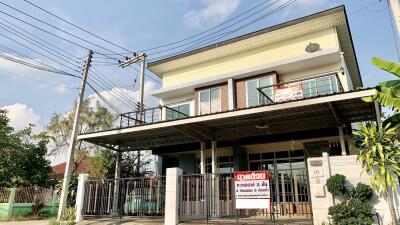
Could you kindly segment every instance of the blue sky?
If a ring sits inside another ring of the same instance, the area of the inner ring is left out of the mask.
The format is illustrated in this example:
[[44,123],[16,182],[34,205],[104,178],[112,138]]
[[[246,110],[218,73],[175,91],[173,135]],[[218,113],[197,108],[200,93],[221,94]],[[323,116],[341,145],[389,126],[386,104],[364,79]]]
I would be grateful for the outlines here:
[[[36,0],[34,3],[106,39],[133,50],[144,49],[179,40],[209,28],[248,9],[261,2],[260,0],[155,0],[139,1],[71,0],[67,1],[43,0]],[[287,8],[235,34],[238,35],[280,23],[342,4],[346,6],[349,17],[349,21],[358,60],[365,86],[374,86],[379,82],[393,77],[370,65],[370,60],[374,55],[390,60],[397,61],[395,44],[387,9],[386,1],[370,0],[349,0],[345,1],[327,0],[299,0]],[[0,107],[6,107],[11,113],[13,125],[18,128],[25,126],[30,122],[38,123],[38,131],[47,123],[51,114],[55,112],[64,113],[70,109],[78,93],[75,88],[79,86],[79,81],[71,78],[30,69],[19,65],[0,60]],[[137,100],[137,85],[133,89],[133,85],[137,72],[130,68],[122,69],[106,66],[95,66],[101,73],[106,75],[114,83],[121,87],[120,91]],[[80,31],[34,8],[23,1],[5,0],[4,2],[59,27],[119,52],[123,51],[91,37]],[[86,56],[86,50],[74,46],[38,31],[21,23],[14,21],[35,34],[66,50],[71,52],[78,57]],[[44,62],[51,63],[50,61],[0,36],[0,43]],[[146,92],[161,87],[159,83],[147,79]],[[19,14],[0,4],[0,10],[15,15]],[[130,109],[120,103],[121,111]],[[110,95],[110,101],[114,101],[116,105],[120,104]],[[146,98],[146,102],[154,103],[154,99]],[[52,31],[56,34],[63,35],[60,31]],[[8,18],[4,14],[0,14],[0,18]],[[33,20],[29,19],[31,23],[40,24]],[[35,81],[45,82],[50,84],[43,84]],[[88,96],[94,93],[88,91]],[[1,28],[1,33],[6,34]]]

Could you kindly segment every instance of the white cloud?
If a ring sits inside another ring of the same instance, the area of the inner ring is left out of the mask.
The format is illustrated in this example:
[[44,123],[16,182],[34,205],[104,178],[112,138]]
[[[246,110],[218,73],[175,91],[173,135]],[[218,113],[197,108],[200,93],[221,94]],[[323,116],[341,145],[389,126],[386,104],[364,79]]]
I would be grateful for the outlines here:
[[40,123],[40,116],[36,113],[34,112],[33,108],[29,108],[27,105],[20,103],[15,103],[17,104],[9,105],[5,106],[1,108],[7,110],[7,115],[10,120],[10,125],[16,129],[17,130],[21,130],[29,126],[29,124],[34,124],[36,125],[33,130],[35,133],[40,131],[41,130]]
[[[101,91],[100,94],[110,103],[122,112],[135,111],[132,104],[140,101],[140,90],[138,89],[133,91],[125,88],[115,87],[110,90],[105,91]],[[151,92],[155,89],[155,83],[150,81],[146,81],[144,88],[144,104],[148,107],[152,107],[158,104],[157,99],[151,96]],[[108,108],[110,108],[105,104],[97,94],[93,94],[88,97],[96,100],[91,102],[94,104],[97,100],[103,105]]]
[[238,7],[240,3],[240,0],[202,0],[201,2],[204,7],[198,10],[192,10],[188,12],[184,15],[185,25],[191,28],[202,28],[206,25],[214,24],[218,23],[222,21],[233,13]]

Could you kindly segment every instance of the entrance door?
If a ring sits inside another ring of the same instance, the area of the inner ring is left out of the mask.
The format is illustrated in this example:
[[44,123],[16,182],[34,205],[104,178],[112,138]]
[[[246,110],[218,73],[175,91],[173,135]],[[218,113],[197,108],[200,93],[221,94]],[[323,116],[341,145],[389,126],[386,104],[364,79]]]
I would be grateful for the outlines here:
[[307,170],[303,150],[298,150],[294,151],[289,151],[266,153],[249,154],[249,167],[251,171],[260,170],[269,170],[271,174],[271,191],[273,206],[273,215],[278,219],[284,219],[299,218],[311,219],[311,208],[309,194],[309,186]]

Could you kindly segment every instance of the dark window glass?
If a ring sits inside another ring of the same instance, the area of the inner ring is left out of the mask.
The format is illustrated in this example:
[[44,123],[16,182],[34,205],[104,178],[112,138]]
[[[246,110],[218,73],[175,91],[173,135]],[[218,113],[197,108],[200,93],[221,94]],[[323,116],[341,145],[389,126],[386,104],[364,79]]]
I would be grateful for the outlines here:
[[258,154],[249,154],[249,160],[260,160],[261,158],[261,157],[260,153],[256,153]]
[[260,163],[261,162],[250,162],[250,171],[255,171],[260,170],[260,166],[261,168]]
[[272,152],[268,153],[262,153],[262,159],[274,159],[274,153]]
[[295,151],[290,151],[290,156],[293,157],[303,157],[304,155],[304,154],[303,150],[293,150]]
[[289,155],[288,151],[283,151],[281,152],[275,152],[276,158],[285,158],[289,157]]

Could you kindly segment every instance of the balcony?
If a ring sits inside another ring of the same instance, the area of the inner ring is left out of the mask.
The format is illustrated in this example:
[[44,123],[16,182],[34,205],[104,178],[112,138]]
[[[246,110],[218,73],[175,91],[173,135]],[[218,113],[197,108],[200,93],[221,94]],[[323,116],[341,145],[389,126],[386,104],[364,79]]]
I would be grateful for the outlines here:
[[[258,92],[260,93],[259,98],[260,106],[270,105],[280,103],[304,99],[312,98],[320,96],[330,95],[343,92],[343,88],[340,81],[337,73],[330,73],[326,74],[318,75],[291,81],[257,88]],[[120,114],[120,128],[139,126],[156,123],[164,121],[169,121],[187,118],[191,116],[188,114],[173,108],[166,106],[161,106]]]
[[278,84],[270,85],[257,88],[260,94],[259,98],[260,105],[267,105],[291,101],[311,98],[321,96],[329,95],[343,92],[343,88],[337,73],[328,73],[295,80],[287,82],[282,82]]

